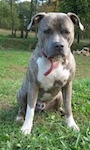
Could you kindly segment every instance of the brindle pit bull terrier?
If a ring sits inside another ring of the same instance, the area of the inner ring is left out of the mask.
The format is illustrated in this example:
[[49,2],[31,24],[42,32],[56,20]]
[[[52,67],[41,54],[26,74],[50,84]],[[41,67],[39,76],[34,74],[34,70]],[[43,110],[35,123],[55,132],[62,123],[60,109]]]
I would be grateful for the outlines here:
[[66,13],[37,13],[32,19],[29,25],[28,24],[28,29],[30,29],[32,25],[37,25],[38,27],[38,43],[30,59],[28,67],[25,78],[20,89],[19,90],[17,94],[17,99],[19,106],[19,110],[18,115],[16,120],[18,121],[22,120],[23,117],[25,117],[25,120],[21,129],[21,130],[25,135],[30,134],[32,128],[35,109],[36,108],[45,109],[45,104],[47,104],[48,103],[44,101],[49,101],[49,106],[51,105],[56,106],[56,105],[60,106],[61,100],[63,96],[63,101],[65,109],[66,124],[70,127],[78,131],[79,131],[79,128],[75,122],[73,117],[71,105],[72,87],[72,81],[74,77],[75,73],[75,61],[70,49],[74,39],[74,24],[78,25],[79,26],[81,30],[83,30],[83,26],[80,21],[80,20],[76,14],[72,13],[64,14]]

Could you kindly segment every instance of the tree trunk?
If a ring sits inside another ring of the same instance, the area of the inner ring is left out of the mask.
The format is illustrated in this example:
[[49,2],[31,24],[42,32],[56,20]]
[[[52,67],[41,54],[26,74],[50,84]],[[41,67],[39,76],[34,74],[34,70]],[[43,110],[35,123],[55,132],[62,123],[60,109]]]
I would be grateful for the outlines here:
[[81,42],[80,41],[80,36],[78,32],[77,37],[77,43]]
[[11,24],[12,28],[12,38],[14,35],[14,22],[13,18],[12,5],[12,0],[10,0],[10,8],[11,14],[12,26]]
[[56,12],[58,0],[56,0],[55,3],[54,12]]
[[21,30],[21,37],[22,39],[24,35],[23,30],[22,28]]
[[25,34],[25,38],[29,37],[28,36],[28,31],[26,30]]

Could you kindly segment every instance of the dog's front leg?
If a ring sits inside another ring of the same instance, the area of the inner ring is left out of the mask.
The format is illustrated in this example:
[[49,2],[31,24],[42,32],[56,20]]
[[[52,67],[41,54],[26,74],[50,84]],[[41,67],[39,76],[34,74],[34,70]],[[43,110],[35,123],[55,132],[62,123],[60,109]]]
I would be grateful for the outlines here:
[[65,108],[66,120],[67,126],[68,126],[74,129],[75,130],[79,131],[79,128],[75,122],[73,117],[71,104],[72,90],[72,82],[68,83],[63,89],[63,99]]
[[34,115],[35,108],[37,100],[38,94],[38,86],[36,85],[32,85],[32,87],[29,83],[28,89],[27,102],[27,106],[25,120],[23,125],[21,129],[22,133],[26,134],[24,135],[30,134],[32,128]]

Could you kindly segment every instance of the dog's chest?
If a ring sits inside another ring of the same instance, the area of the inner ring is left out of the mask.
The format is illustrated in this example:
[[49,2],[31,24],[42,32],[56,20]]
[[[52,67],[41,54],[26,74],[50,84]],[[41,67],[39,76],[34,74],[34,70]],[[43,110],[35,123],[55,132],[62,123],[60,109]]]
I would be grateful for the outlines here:
[[53,68],[51,72],[46,76],[44,75],[47,70],[49,70],[49,69],[51,65],[49,61],[45,61],[44,58],[40,57],[37,59],[38,69],[37,79],[40,84],[40,88],[42,88],[46,91],[47,91],[53,87],[56,80],[57,81],[58,81],[62,83],[60,86],[64,85],[67,81],[69,78],[70,74],[69,70],[65,69],[63,65],[59,63],[59,64],[57,68]]

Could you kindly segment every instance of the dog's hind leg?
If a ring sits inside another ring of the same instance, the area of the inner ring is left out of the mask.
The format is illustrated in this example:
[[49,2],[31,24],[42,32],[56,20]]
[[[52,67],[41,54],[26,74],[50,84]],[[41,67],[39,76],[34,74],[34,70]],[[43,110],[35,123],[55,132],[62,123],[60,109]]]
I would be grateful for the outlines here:
[[24,81],[20,89],[18,90],[17,95],[17,100],[19,107],[18,114],[16,118],[16,121],[20,122],[24,121],[26,111],[27,99],[27,88],[25,84],[25,81]]
[[60,91],[55,97],[53,100],[49,101],[37,101],[36,107],[36,111],[45,111],[55,109],[59,111],[60,111],[61,115],[61,116],[65,115],[65,113],[62,107],[63,100],[62,97],[62,92]]
[[53,108],[59,111],[60,111],[62,117],[63,115],[64,117],[65,113],[62,107],[63,101],[62,92],[61,91],[55,96],[54,100],[51,101],[47,103],[45,110],[52,109]]

